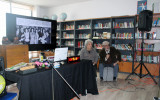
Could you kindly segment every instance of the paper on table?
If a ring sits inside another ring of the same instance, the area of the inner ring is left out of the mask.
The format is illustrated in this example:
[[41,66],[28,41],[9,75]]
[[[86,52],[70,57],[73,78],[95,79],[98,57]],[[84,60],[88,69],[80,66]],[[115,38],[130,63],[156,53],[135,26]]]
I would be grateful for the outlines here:
[[55,49],[55,53],[54,62],[59,61],[66,60],[67,59],[68,47],[64,48],[57,48]]

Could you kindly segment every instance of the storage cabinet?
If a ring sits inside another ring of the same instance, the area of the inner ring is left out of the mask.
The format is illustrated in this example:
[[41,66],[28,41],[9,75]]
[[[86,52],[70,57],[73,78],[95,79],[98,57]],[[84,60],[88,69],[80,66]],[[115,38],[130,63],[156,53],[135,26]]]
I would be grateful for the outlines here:
[[4,58],[5,68],[8,68],[21,62],[25,62],[28,63],[29,61],[28,49],[28,45],[0,45],[0,56],[3,56]]

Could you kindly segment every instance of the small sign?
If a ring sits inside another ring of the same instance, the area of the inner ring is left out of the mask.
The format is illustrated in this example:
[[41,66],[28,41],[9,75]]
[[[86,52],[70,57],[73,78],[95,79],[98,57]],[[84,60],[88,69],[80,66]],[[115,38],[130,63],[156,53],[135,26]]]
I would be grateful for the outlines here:
[[80,62],[80,56],[74,56],[72,57],[68,57],[67,60],[68,63],[75,63]]

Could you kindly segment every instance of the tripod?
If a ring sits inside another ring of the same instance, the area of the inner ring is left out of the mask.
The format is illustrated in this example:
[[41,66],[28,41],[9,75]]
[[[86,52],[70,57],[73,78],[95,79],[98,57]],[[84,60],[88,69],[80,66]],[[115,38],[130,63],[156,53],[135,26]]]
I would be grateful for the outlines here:
[[52,96],[53,100],[54,100],[54,81],[53,76],[54,78],[53,68],[57,73],[67,85],[77,97],[79,100],[80,98],[80,97],[77,93],[73,88],[66,80],[56,68],[53,67],[55,66],[51,63],[49,62],[51,61],[47,60],[50,65],[51,65],[52,69]]
[[[140,78],[142,78],[148,75],[152,78],[156,85],[157,83],[149,71],[145,65],[143,61],[143,51],[144,37],[144,31],[142,31],[142,36],[141,49],[141,59],[139,63],[135,69],[133,70],[131,74],[129,74],[125,80],[127,80],[130,76],[134,74],[138,76]],[[145,68],[148,73],[144,75],[142,75],[142,71],[143,67]],[[139,66],[140,68],[140,74],[139,75],[135,72]],[[134,59],[133,58],[133,60],[134,60]]]

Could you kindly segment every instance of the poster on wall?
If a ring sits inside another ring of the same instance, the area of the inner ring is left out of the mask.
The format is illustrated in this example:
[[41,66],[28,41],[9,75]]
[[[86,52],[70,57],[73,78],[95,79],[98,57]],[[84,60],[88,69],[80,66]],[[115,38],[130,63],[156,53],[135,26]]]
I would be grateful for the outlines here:
[[147,0],[143,0],[141,1],[137,1],[137,13],[138,15],[141,11],[146,10],[147,10]]

